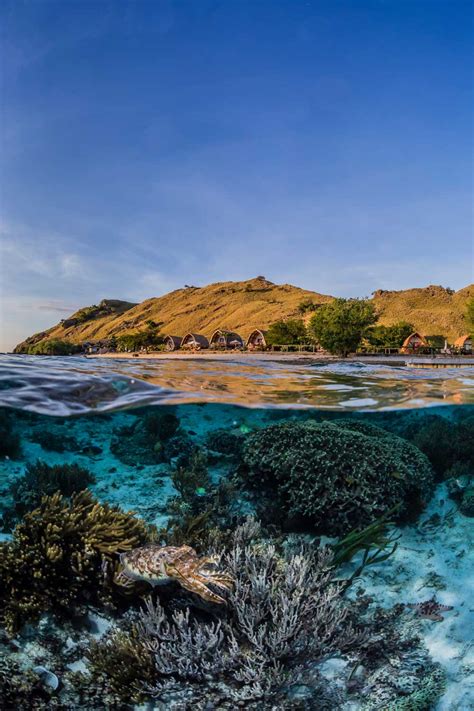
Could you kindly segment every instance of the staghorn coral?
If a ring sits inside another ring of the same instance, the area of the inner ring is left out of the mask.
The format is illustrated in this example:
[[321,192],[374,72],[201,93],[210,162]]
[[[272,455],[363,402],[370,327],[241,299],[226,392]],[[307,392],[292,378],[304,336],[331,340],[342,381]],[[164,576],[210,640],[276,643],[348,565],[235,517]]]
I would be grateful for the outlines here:
[[375,436],[372,426],[369,434],[354,430],[352,422],[319,423],[310,421],[300,423],[295,421],[270,425],[248,436],[243,449],[243,460],[246,467],[241,468],[242,479],[257,493],[256,502],[267,519],[291,528],[305,526],[328,535],[343,535],[356,526],[363,527],[397,507],[397,518],[417,513],[431,493],[433,482],[433,473],[428,460],[416,447],[394,435]]
[[25,474],[12,485],[11,490],[14,500],[14,508],[16,516],[21,516],[25,513],[34,509],[40,504],[43,496],[50,495],[57,492],[66,497],[70,497],[95,482],[95,477],[90,471],[76,464],[60,464],[51,466],[39,459],[37,462],[28,464],[25,470]]
[[[58,614],[68,614],[90,602],[98,604],[103,599],[113,598],[118,589],[113,582],[113,572],[117,553],[124,552],[144,543],[148,540],[149,533],[143,522],[120,510],[97,502],[88,491],[74,494],[69,502],[58,494],[44,498],[38,508],[27,514],[14,531],[12,541],[0,544],[0,592],[1,614],[5,626],[10,633],[19,629],[24,622],[37,618],[42,612],[49,611]],[[112,575],[106,575],[107,569],[111,569]]]

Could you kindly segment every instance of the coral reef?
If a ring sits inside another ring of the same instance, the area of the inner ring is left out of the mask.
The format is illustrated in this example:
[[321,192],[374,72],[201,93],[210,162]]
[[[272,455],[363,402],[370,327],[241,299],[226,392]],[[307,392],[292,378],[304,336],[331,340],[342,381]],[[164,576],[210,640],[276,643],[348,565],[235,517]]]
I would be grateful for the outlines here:
[[189,435],[179,430],[175,435],[168,440],[166,442],[161,448],[161,454],[163,461],[172,462],[175,467],[185,467],[190,464],[194,454],[199,450]]
[[108,564],[113,568],[116,564],[116,554],[136,547],[148,541],[148,530],[141,521],[117,509],[97,503],[89,492],[85,491],[74,495],[69,502],[58,494],[44,498],[38,508],[27,514],[14,531],[12,541],[0,544],[0,597],[2,621],[9,632],[15,632],[27,621],[33,620],[46,611],[69,615],[82,606],[111,600],[118,589],[105,573]]
[[14,512],[18,518],[27,512],[31,511],[39,505],[43,496],[51,495],[58,492],[65,497],[70,497],[74,494],[86,488],[95,482],[95,477],[90,471],[75,463],[69,464],[49,465],[45,462],[39,460],[35,463],[31,463],[26,466],[25,474],[12,484],[11,491],[14,501]]
[[112,453],[122,462],[130,466],[146,465],[173,460],[176,466],[186,465],[197,447],[188,434],[179,428],[179,419],[173,414],[168,412],[160,413],[151,412],[136,417],[132,424],[122,426],[115,429],[110,448]]
[[40,445],[43,450],[61,453],[68,451],[73,452],[77,451],[81,448],[81,444],[72,436],[57,430],[51,428],[35,430],[30,436],[30,440]]
[[248,436],[243,449],[243,460],[246,466],[241,472],[243,481],[259,493],[259,511],[274,523],[284,523],[287,527],[304,526],[328,535],[343,535],[353,528],[369,525],[375,519],[396,508],[396,518],[411,516],[418,512],[431,494],[433,483],[433,473],[429,461],[415,446],[392,434],[377,435],[373,427],[364,433],[352,422],[319,423],[308,421],[304,422],[286,422],[268,426]]
[[236,457],[240,456],[244,440],[244,437],[240,434],[222,428],[220,429],[209,431],[206,437],[205,444],[208,450],[222,454]]
[[417,447],[427,455],[439,477],[445,478],[454,475],[448,472],[454,466],[461,462],[468,465],[472,471],[474,467],[474,417],[468,417],[458,421],[437,415],[426,415],[406,430],[406,434]]
[[2,409],[0,411],[0,457],[7,457],[13,459],[19,458],[21,451],[21,441],[19,435],[15,430],[13,418],[9,411]]
[[0,708],[9,711],[15,709],[27,709],[33,711],[46,711],[50,709],[66,711],[66,707],[55,696],[52,689],[43,683],[39,675],[31,669],[22,668],[20,664],[6,657],[0,659]]
[[143,424],[144,428],[155,441],[166,441],[175,435],[179,428],[180,424],[179,418],[173,412],[152,412],[144,413],[143,420]]
[[207,459],[204,453],[197,449],[192,455],[187,465],[182,465],[173,470],[171,477],[174,486],[181,498],[187,501],[196,497],[202,497],[210,490],[211,483],[207,468]]
[[140,703],[147,698],[147,687],[153,683],[155,675],[155,669],[152,656],[141,642],[136,627],[125,624],[123,630],[114,630],[108,633],[100,640],[92,643],[87,655],[93,671],[94,681],[93,687],[100,680],[113,690],[119,697],[133,703]]
[[[197,703],[222,704],[258,703],[261,709],[272,708],[283,686],[290,687],[296,683],[302,660],[316,660],[331,652],[351,650],[364,639],[353,627],[341,598],[341,586],[332,580],[331,553],[328,549],[301,548],[299,552],[286,555],[270,544],[251,541],[260,534],[258,524],[249,521],[235,530],[231,550],[223,556],[223,563],[235,579],[235,585],[227,593],[227,604],[219,617],[203,618],[189,609],[167,609],[158,600],[149,598],[130,630],[117,629],[95,646],[90,656],[93,670],[113,676],[115,690],[128,699],[132,688],[133,697],[153,696],[163,704],[178,694],[184,709],[186,703],[197,709]],[[117,665],[111,663],[114,654],[133,660],[123,675],[116,674]],[[128,672],[135,665],[139,673],[132,680]]]
[[460,512],[464,515],[470,517],[474,517],[474,486],[469,486],[464,490],[462,497],[459,507]]

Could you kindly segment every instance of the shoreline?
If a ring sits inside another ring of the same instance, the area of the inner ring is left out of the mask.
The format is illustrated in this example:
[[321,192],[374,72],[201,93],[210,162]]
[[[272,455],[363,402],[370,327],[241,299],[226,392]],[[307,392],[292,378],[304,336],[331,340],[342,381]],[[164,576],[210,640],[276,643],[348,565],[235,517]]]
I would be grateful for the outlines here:
[[426,356],[406,355],[356,356],[345,358],[326,354],[267,352],[246,352],[238,351],[210,352],[206,351],[194,352],[182,352],[173,352],[135,353],[117,353],[87,354],[83,356],[89,359],[99,358],[112,359],[167,360],[242,360],[283,362],[299,364],[303,363],[312,364],[343,363],[357,363],[379,365],[391,365],[413,367],[474,367],[474,356]]

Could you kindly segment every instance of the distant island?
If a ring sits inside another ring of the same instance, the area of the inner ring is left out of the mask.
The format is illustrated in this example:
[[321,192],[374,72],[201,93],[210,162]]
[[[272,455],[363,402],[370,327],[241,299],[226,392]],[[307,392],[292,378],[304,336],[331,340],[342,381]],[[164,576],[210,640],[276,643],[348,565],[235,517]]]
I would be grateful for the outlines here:
[[[295,320],[307,324],[321,305],[331,302],[335,297],[307,290],[288,284],[277,285],[261,276],[249,280],[236,282],[220,282],[201,287],[188,285],[160,297],[149,298],[139,304],[113,299],[105,299],[98,304],[82,308],[50,329],[34,334],[16,346],[15,353],[41,352],[41,347],[50,342],[66,342],[77,346],[130,336],[154,329],[161,334],[183,336],[188,333],[204,334],[208,339],[218,330],[240,334],[245,341],[254,329],[265,330],[277,322]],[[447,340],[452,343],[467,331],[466,315],[467,306],[474,296],[474,283],[458,291],[440,286],[430,286],[399,291],[378,290],[369,298],[378,316],[379,326],[393,326],[402,322],[411,324],[416,331],[425,337]]]

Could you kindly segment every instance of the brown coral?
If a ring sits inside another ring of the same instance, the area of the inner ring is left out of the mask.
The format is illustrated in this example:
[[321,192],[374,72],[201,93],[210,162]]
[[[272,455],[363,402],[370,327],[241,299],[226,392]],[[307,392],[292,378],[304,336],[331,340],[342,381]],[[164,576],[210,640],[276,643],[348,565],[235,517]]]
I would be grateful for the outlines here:
[[14,531],[13,540],[0,546],[0,589],[1,615],[7,629],[12,633],[25,622],[35,618],[44,611],[66,612],[88,602],[98,602],[109,580],[102,573],[108,563],[113,565],[116,554],[133,548],[147,541],[149,533],[144,523],[130,515],[110,506],[99,504],[87,490],[73,496],[69,502],[58,494],[43,498],[41,505],[26,516]]

